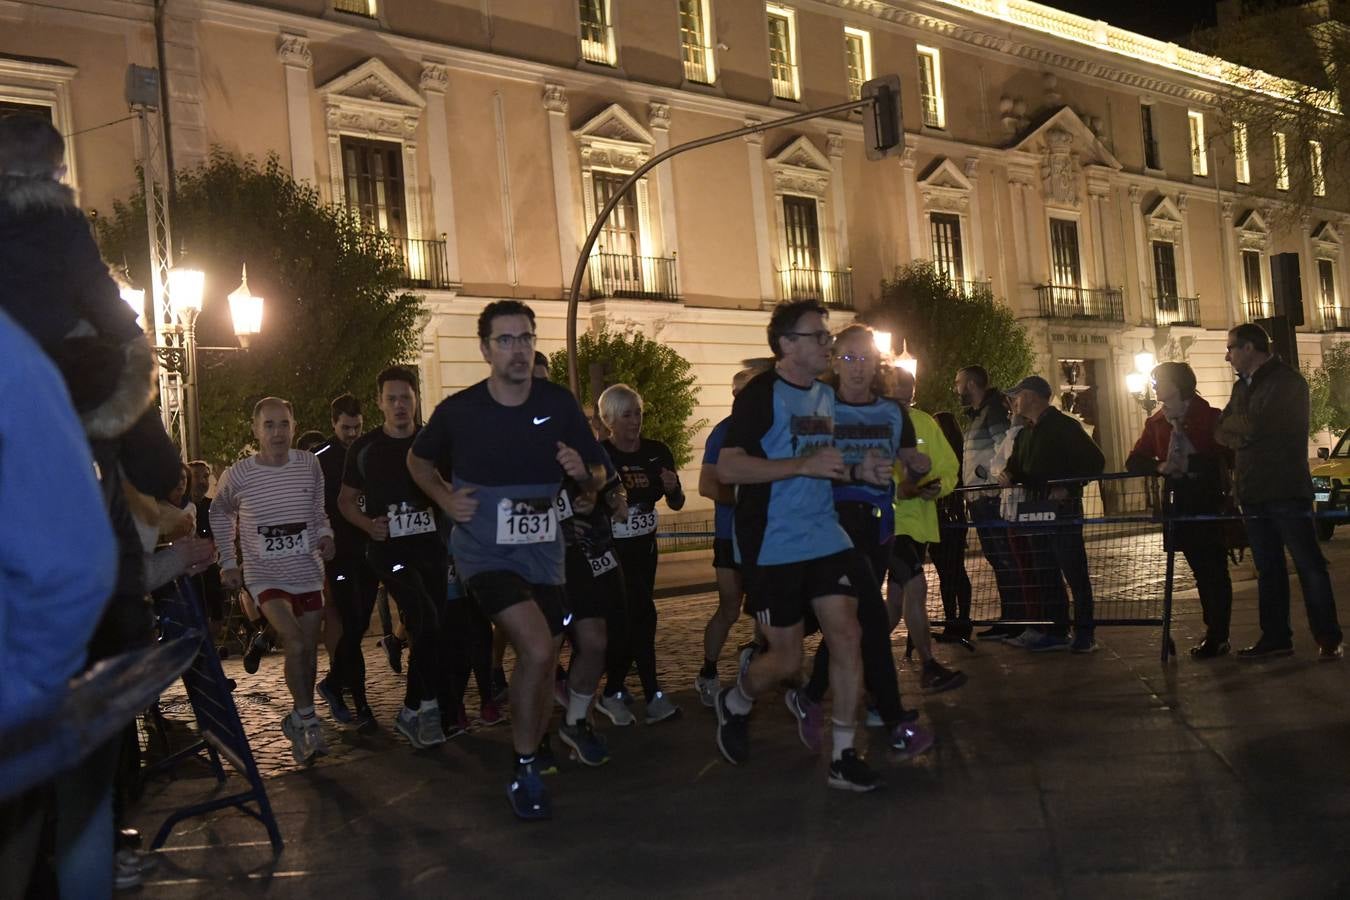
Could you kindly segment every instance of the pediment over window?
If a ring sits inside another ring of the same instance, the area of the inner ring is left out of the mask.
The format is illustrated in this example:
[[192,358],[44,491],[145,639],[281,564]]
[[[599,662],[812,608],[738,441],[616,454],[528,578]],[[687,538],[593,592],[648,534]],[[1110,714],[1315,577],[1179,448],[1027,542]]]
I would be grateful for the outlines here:
[[1124,168],[1119,161],[1072,108],[1064,106],[1027,131],[1014,145],[1011,149],[1038,155],[1058,149],[1069,149],[1076,154],[1080,165],[1101,165],[1117,170]]
[[958,166],[947,157],[934,162],[917,182],[925,208],[933,210],[967,211],[969,207],[969,197],[972,190],[971,182]]
[[425,101],[415,89],[400,78],[388,65],[377,59],[371,58],[329,81],[318,88],[318,93],[323,96],[338,95],[344,98],[415,107],[419,109],[425,107]]
[[1339,247],[1342,241],[1339,231],[1335,225],[1329,221],[1324,221],[1314,228],[1311,234],[1311,239],[1317,243]]
[[1175,201],[1170,196],[1162,195],[1144,213],[1150,240],[1161,240],[1179,243],[1181,234],[1182,215]]
[[598,167],[632,171],[650,159],[655,140],[650,132],[620,105],[616,103],[607,107],[572,133],[579,146],[583,169]]
[[829,159],[804,134],[789,142],[767,161],[773,175],[775,190],[779,192],[823,196],[827,190],[832,170]]
[[425,101],[414,88],[401,79],[389,66],[377,59],[371,58],[320,86],[317,91],[324,100],[326,121],[331,129],[375,137],[408,141],[414,137],[421,112],[425,107]]
[[1250,249],[1263,250],[1267,248],[1269,237],[1269,228],[1265,218],[1258,209],[1250,209],[1245,212],[1235,221],[1234,226],[1238,234],[1239,242],[1242,249]]

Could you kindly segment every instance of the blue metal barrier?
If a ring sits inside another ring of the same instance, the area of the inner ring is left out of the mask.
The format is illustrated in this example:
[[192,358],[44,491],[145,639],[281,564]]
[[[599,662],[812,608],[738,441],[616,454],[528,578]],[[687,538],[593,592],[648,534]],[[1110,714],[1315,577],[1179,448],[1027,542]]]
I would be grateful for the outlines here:
[[180,578],[175,584],[176,590],[156,603],[162,637],[167,640],[197,632],[197,651],[191,664],[183,673],[183,681],[198,725],[199,740],[146,769],[147,775],[170,768],[183,759],[206,754],[219,782],[225,782],[227,775],[220,761],[223,756],[248,783],[248,790],[184,807],[169,815],[153,839],[151,849],[157,849],[165,843],[174,825],[182,820],[232,806],[260,821],[266,828],[274,853],[283,850],[283,842],[226,677],[213,643],[200,637],[206,631],[200,606],[189,580]]

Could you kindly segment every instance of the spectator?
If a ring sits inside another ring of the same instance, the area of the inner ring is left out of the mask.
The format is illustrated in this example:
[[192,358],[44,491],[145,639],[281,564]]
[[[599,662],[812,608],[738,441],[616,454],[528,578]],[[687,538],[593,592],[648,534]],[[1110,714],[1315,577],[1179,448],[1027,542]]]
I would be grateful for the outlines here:
[[[1083,537],[1082,482],[1052,485],[1048,483],[1061,479],[1083,479],[1102,474],[1105,462],[1103,454],[1078,422],[1050,405],[1051,389],[1046,380],[1033,374],[1008,391],[1015,413],[1025,419],[1028,425],[1017,435],[1012,456],[999,482],[1005,486],[1024,485],[1033,497],[1054,502],[1054,523],[1027,530],[1033,568],[1030,574],[1052,625],[1039,637],[1029,628],[1017,642],[1035,653],[1071,649],[1076,653],[1092,653],[1096,648],[1093,621],[1093,598]],[[1068,599],[1063,588],[1066,580],[1073,594],[1076,627],[1071,648],[1067,634]]]
[[[937,501],[941,540],[928,544],[928,552],[937,571],[946,624],[942,632],[933,638],[940,643],[967,642],[972,634],[971,616],[972,586],[965,567],[965,559],[968,543],[968,534],[962,495],[951,493]],[[951,447],[959,465],[962,457],[963,435],[954,415],[949,412],[937,412],[933,417]],[[961,473],[958,467],[957,484],[961,482]]]
[[1188,364],[1169,361],[1158,366],[1151,372],[1156,394],[1163,406],[1149,417],[1125,465],[1128,471],[1138,474],[1159,474],[1165,476],[1173,514],[1183,518],[1172,526],[1170,549],[1181,550],[1196,579],[1206,628],[1205,638],[1190,650],[1195,659],[1211,659],[1228,653],[1232,591],[1221,524],[1215,521],[1185,521],[1185,517],[1219,515],[1223,502],[1223,469],[1228,455],[1213,437],[1220,413],[1196,392],[1196,376]]
[[[998,388],[990,385],[988,372],[981,366],[971,365],[958,370],[955,387],[969,421],[965,428],[962,449],[962,484],[966,486],[998,485],[993,463],[997,449],[1010,428],[1010,414],[1005,396]],[[1000,496],[996,490],[969,494],[969,513],[980,540],[981,551],[993,570],[1000,600],[1000,619],[1011,619],[1021,614],[1021,586],[1018,567],[1010,544],[1010,530],[1000,514]],[[1022,629],[1017,626],[997,624],[980,632],[977,637],[983,640],[1001,640],[1019,634]]]
[[1318,545],[1312,515],[1312,488],[1307,456],[1310,404],[1308,383],[1297,371],[1271,353],[1269,336],[1259,325],[1247,323],[1228,331],[1226,358],[1239,375],[1219,422],[1216,439],[1235,452],[1236,489],[1247,524],[1248,537],[1257,569],[1261,636],[1256,643],[1237,652],[1240,659],[1258,659],[1293,653],[1288,577],[1284,555],[1287,548],[1298,574],[1309,623],[1324,661],[1343,657],[1342,632],[1338,622],[1327,563]]

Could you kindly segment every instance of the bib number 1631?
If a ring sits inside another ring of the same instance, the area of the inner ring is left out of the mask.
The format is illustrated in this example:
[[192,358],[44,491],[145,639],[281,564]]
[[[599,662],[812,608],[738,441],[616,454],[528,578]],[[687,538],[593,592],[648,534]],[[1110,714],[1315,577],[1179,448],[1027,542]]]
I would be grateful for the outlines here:
[[557,510],[551,501],[543,510],[506,501],[498,508],[497,531],[497,543],[511,545],[545,543],[555,541],[557,534]]

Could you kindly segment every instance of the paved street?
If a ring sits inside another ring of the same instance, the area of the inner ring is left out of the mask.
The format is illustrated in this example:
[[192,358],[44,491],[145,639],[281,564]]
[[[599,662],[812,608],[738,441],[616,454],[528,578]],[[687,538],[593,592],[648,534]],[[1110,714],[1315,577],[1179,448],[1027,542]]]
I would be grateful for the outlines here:
[[[759,703],[752,728],[752,760],[739,771],[722,761],[713,744],[713,716],[692,695],[701,629],[715,600],[707,593],[680,595],[681,584],[699,584],[707,560],[671,558],[666,566],[658,649],[664,682],[685,709],[681,719],[657,727],[606,728],[615,760],[595,771],[568,762],[553,781],[555,821],[529,827],[513,821],[503,795],[509,764],[508,728],[480,729],[437,750],[416,754],[387,729],[402,690],[371,640],[366,646],[375,710],[386,730],[369,738],[329,728],[332,754],[307,772],[295,769],[277,725],[287,707],[277,654],[268,655],[256,677],[226,661],[288,847],[274,860],[259,824],[233,811],[180,824],[146,893],[170,896],[298,896],[339,889],[348,897],[523,893],[618,896],[627,894],[993,896],[1180,896],[1203,891],[1237,896],[1346,896],[1350,891],[1350,721],[1347,663],[1317,664],[1298,599],[1294,611],[1297,655],[1267,664],[1159,662],[1155,628],[1100,630],[1101,652],[1089,657],[1033,656],[1001,646],[941,652],[971,677],[960,691],[925,697],[918,693],[916,668],[901,662],[902,688],[938,736],[936,750],[915,764],[893,765],[878,741],[869,750],[889,782],[884,793],[847,796],[824,787],[825,761],[806,754],[778,697]],[[151,832],[169,809],[208,797],[216,787],[196,763],[185,763],[174,780],[152,783],[137,820]],[[1234,643],[1256,636],[1255,584],[1237,585]],[[1175,633],[1183,652],[1203,631],[1193,593],[1179,597]],[[1350,534],[1340,534],[1328,547],[1345,614],[1350,590]],[[1134,571],[1152,577],[1137,557]]]

